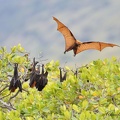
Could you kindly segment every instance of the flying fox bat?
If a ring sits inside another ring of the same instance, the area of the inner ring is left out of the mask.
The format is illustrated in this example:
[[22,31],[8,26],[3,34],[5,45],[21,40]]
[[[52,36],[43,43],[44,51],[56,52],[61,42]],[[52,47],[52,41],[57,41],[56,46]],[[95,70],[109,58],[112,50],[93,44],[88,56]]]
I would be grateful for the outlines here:
[[14,92],[17,88],[18,86],[21,93],[22,91],[22,87],[19,76],[18,75],[18,65],[19,64],[15,63],[14,72],[14,74],[11,81],[10,82],[9,90],[12,92]]
[[48,72],[46,72],[48,71],[44,72],[44,64],[42,64],[42,72],[39,76],[39,79],[37,79],[36,84],[37,85],[35,85],[38,90],[38,91],[42,91],[43,88],[47,85],[48,81],[47,76],[48,76]]
[[35,61],[35,58],[33,58],[33,62],[32,66],[33,64],[32,71],[32,72],[30,76],[30,83],[29,84],[32,89],[36,84],[36,80],[40,78],[39,77],[37,74],[37,70],[36,72],[35,66],[36,66],[38,62]]
[[86,42],[81,42],[77,40],[76,39],[70,30],[61,22],[56,18],[54,16],[53,19],[57,22],[58,26],[57,30],[60,32],[61,32],[65,39],[65,49],[64,53],[69,52],[67,51],[73,50],[74,54],[74,56],[79,53],[85,50],[91,49],[95,49],[100,51],[107,47],[112,47],[117,46],[119,45],[109,43],[99,42],[94,41]]
[[66,73],[65,71],[65,73],[62,77],[62,70],[61,69],[63,68],[59,67],[60,73],[60,82],[64,82],[62,81],[66,80],[67,71]]

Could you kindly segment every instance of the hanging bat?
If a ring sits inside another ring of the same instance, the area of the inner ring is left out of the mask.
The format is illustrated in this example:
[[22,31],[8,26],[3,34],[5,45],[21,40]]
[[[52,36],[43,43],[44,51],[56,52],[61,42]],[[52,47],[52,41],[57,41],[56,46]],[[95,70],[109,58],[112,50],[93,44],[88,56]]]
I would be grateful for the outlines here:
[[37,65],[36,72],[36,74],[40,74],[40,65]]
[[59,67],[60,73],[60,82],[64,82],[62,81],[66,80],[67,71],[66,73],[65,71],[65,73],[62,77],[62,70],[61,69],[63,68]]
[[9,90],[12,92],[14,92],[17,88],[18,86],[21,93],[22,91],[22,87],[19,76],[18,75],[18,65],[19,64],[15,63],[14,72],[14,74],[11,81],[10,82]]
[[64,24],[60,22],[57,18],[53,17],[53,19],[57,22],[58,26],[57,30],[60,32],[61,32],[65,39],[65,49],[64,53],[69,52],[67,51],[73,50],[74,54],[74,56],[79,53],[85,50],[91,49],[95,49],[100,51],[107,47],[112,47],[117,46],[119,45],[109,43],[99,42],[94,41],[86,42],[81,42],[77,40],[76,39],[72,33]]
[[38,91],[42,91],[45,86],[46,86],[48,81],[47,76],[48,76],[48,72],[46,70],[45,74],[41,74],[40,79],[39,77],[39,81],[38,79],[36,83],[36,89],[37,87]]
[[35,58],[33,58],[33,62],[32,66],[33,64],[32,71],[30,77],[30,83],[29,84],[32,89],[36,84],[36,80],[39,79],[39,75],[38,77],[37,74],[35,67],[36,66],[38,62],[35,61]]
[[[35,74],[35,70],[37,74],[38,72],[39,74],[39,68],[40,68],[39,64],[36,70],[35,66],[40,62],[36,61],[35,62],[35,58],[33,58],[33,62],[30,67],[30,69],[29,67],[25,78],[24,81],[28,81],[30,78],[30,82],[33,82],[34,80],[33,81],[33,77]],[[29,83],[31,84],[33,83]],[[30,86],[31,86],[32,85],[30,85]],[[34,86],[34,85],[33,84],[33,86]]]
[[42,64],[42,73],[40,75],[39,79],[37,79],[36,84],[36,89],[37,87],[38,91],[42,91],[43,88],[47,85],[48,81],[47,76],[48,76],[48,72],[46,71],[44,74],[44,64]]

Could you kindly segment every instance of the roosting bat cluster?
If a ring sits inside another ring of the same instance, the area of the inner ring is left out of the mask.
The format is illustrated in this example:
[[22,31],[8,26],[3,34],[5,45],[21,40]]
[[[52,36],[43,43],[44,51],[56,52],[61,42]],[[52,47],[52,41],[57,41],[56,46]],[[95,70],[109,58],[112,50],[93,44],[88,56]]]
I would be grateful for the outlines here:
[[[31,73],[27,75],[29,76],[24,80],[26,81],[30,80],[29,86],[32,87],[30,88],[37,87],[35,88],[39,90],[37,91],[42,91],[43,88],[47,85],[48,81],[47,76],[48,76],[48,72],[46,72],[48,71],[44,72],[44,64],[42,64],[42,71],[40,74],[40,65],[38,65],[37,69],[36,66],[38,62],[34,60],[36,59],[34,58],[33,57],[32,69],[31,67],[28,71]],[[14,70],[14,74],[11,81],[10,82],[9,89],[12,93],[13,92],[18,88],[19,88],[19,91],[22,92],[22,85],[20,79],[18,75],[18,65],[17,63],[13,64],[15,65]]]
[[44,72],[44,64],[42,64],[42,71],[40,74],[40,64],[36,70],[36,66],[38,62],[35,62],[35,57],[33,60],[33,64],[32,71],[30,75],[30,84],[29,82],[30,87],[33,87],[31,88],[35,87],[39,90],[37,91],[42,91],[43,88],[47,85],[48,81],[47,76],[48,76],[48,72],[46,72],[48,71]]
[[[36,88],[38,91],[42,91],[45,86],[46,86],[48,82],[48,77],[47,79],[48,75],[48,72],[44,70],[44,64],[40,65],[42,66],[38,65],[36,64],[40,63],[34,60],[36,59],[34,57],[33,60],[32,66],[29,70],[28,68],[28,74],[24,81],[25,81],[25,82],[29,80],[29,82],[30,80],[29,85],[31,88],[36,87]],[[15,92],[16,89],[19,88],[19,91],[22,92],[22,85],[20,79],[20,77],[18,75],[18,65],[16,62],[14,65],[14,73],[12,78],[10,82],[9,89],[11,92]],[[67,71],[64,70],[64,68],[59,67],[60,75],[59,73],[60,77],[60,82],[64,82],[62,81],[66,80]],[[62,69],[64,73],[64,75],[62,75],[62,74]],[[38,66],[36,68],[36,65]],[[41,70],[40,69],[41,66]]]

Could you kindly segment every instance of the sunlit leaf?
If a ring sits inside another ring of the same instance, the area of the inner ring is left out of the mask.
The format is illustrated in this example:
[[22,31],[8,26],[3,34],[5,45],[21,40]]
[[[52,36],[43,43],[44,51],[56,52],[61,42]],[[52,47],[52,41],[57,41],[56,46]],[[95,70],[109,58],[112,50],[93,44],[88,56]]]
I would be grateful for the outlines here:
[[77,112],[79,112],[80,109],[79,108],[77,105],[73,104],[73,109]]
[[85,109],[88,107],[88,103],[89,104],[87,100],[84,100],[82,103],[82,108]]
[[98,109],[100,113],[105,114],[106,112],[106,111],[105,107],[99,107]]

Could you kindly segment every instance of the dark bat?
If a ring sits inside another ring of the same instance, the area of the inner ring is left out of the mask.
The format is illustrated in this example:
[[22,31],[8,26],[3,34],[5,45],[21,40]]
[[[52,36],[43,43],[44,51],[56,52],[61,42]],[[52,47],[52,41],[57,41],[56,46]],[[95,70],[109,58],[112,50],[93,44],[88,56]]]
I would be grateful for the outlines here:
[[32,71],[30,77],[30,83],[29,84],[32,89],[36,84],[36,82],[39,76],[37,76],[37,74],[35,66],[36,66],[38,62],[35,61],[35,58],[33,58],[33,62],[32,66],[33,64]]
[[38,91],[42,91],[45,86],[47,85],[48,79],[47,78],[48,72],[46,70],[45,74],[41,74],[40,78],[39,79],[36,84],[36,89],[37,87]]
[[9,90],[12,92],[14,92],[19,86],[19,89],[22,93],[22,87],[20,79],[18,75],[18,65],[19,64],[15,63],[14,72],[14,74],[11,81],[10,82]]
[[53,17],[53,19],[57,22],[58,26],[57,30],[60,32],[61,32],[65,39],[65,49],[64,53],[69,52],[67,51],[73,50],[74,54],[74,56],[79,53],[85,50],[91,49],[95,49],[100,51],[107,47],[112,47],[117,46],[119,45],[109,43],[99,42],[94,41],[86,42],[81,42],[77,40],[76,39],[72,33],[64,24],[60,22],[57,18]]
[[40,74],[40,65],[37,65],[36,72],[38,74]]
[[66,73],[65,71],[65,73],[62,77],[62,70],[61,69],[63,68],[59,67],[60,73],[60,82],[64,82],[62,81],[66,80],[67,71]]
[[[24,81],[28,81],[30,78],[30,82],[34,81],[33,78],[33,77],[35,74],[34,75],[35,71],[38,73],[41,71],[39,71],[40,69],[39,70],[40,66],[38,65],[37,69],[34,67],[38,64],[36,63],[40,63],[37,61],[36,62],[34,57],[33,59],[33,62],[30,67],[29,69],[28,67],[28,73],[27,71],[26,78],[25,77]],[[29,83],[31,84],[33,83]],[[32,85],[30,85],[30,86],[31,86]],[[33,84],[33,86],[34,86],[34,85]]]
[[44,64],[42,64],[42,74],[44,74]]
[[48,82],[47,75],[48,77],[48,73],[47,70],[44,74],[44,64],[42,64],[42,73],[38,76],[40,76],[38,80],[37,78],[36,85],[36,89],[37,87],[38,91],[42,91],[45,86],[46,86]]

